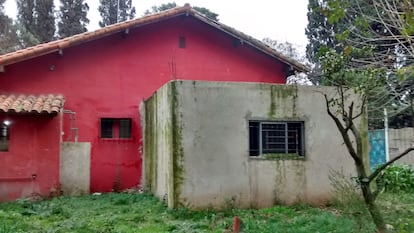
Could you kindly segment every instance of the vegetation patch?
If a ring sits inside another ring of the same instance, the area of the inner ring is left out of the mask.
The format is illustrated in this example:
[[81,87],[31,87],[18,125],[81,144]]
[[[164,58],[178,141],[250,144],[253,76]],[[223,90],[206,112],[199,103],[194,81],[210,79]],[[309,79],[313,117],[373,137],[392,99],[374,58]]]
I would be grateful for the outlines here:
[[389,192],[399,193],[400,192],[414,193],[414,170],[410,166],[406,165],[392,165],[387,167],[377,179],[377,184],[386,191]]
[[[14,233],[29,232],[33,233],[54,232],[80,232],[84,233],[109,232],[129,233],[142,232],[154,233],[163,232],[231,232],[234,217],[239,216],[242,221],[242,232],[259,232],[263,233],[284,232],[322,232],[354,233],[374,232],[375,227],[369,216],[364,214],[364,205],[352,205],[353,209],[344,209],[342,205],[332,205],[328,207],[318,208],[305,205],[285,206],[276,206],[259,210],[253,209],[243,210],[231,208],[220,211],[207,210],[201,211],[194,211],[184,208],[169,209],[161,202],[150,194],[144,193],[110,193],[101,195],[90,195],[78,197],[61,197],[49,200],[34,202],[27,200],[21,200],[11,203],[0,204],[0,233]],[[396,232],[414,232],[413,210],[414,200],[413,195],[387,193],[379,197],[379,204],[384,210],[387,223],[393,225]]]

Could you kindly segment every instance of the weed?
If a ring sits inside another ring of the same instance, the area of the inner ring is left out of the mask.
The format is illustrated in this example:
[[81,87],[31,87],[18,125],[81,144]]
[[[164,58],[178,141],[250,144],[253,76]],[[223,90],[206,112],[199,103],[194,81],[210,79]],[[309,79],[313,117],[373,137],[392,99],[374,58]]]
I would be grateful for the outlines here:
[[356,178],[344,175],[343,171],[337,171],[331,170],[329,174],[329,179],[331,183],[332,188],[333,198],[330,204],[334,206],[340,207],[342,211],[353,214],[366,213],[365,203],[364,203],[359,186],[357,183]]

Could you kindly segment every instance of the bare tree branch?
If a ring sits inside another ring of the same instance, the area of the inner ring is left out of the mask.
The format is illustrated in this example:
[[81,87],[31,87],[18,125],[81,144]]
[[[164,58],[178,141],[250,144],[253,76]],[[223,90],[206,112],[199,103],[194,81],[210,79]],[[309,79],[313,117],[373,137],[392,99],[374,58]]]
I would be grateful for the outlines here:
[[351,156],[354,160],[356,164],[361,164],[362,162],[361,158],[358,156],[352,143],[346,129],[342,124],[338,118],[333,114],[330,108],[330,103],[328,98],[326,94],[324,94],[328,114],[334,121],[342,136],[344,140],[344,142]]

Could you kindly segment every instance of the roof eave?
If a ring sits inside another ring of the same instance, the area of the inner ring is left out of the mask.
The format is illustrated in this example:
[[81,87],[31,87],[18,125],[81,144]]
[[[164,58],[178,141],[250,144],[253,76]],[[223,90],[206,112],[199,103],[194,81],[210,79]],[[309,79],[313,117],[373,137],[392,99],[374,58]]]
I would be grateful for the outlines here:
[[0,68],[4,69],[5,66],[31,59],[37,57],[56,52],[62,53],[63,49],[76,45],[84,43],[107,36],[128,30],[132,28],[136,28],[183,15],[190,15],[207,24],[229,35],[270,56],[278,60],[285,65],[285,69],[289,70],[293,70],[297,72],[309,72],[310,68],[294,60],[287,57],[260,41],[226,25],[220,23],[206,17],[195,10],[188,4],[184,6],[175,8],[156,14],[146,16],[136,19],[107,26],[107,27],[88,32],[83,33],[62,39],[35,46],[17,51],[12,53],[8,56],[0,57]]

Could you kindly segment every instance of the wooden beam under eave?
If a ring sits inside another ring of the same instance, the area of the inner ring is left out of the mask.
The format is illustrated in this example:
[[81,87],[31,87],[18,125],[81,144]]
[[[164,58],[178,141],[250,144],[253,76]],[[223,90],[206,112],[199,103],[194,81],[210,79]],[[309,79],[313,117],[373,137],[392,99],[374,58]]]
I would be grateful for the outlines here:
[[0,65],[0,73],[5,73],[5,66],[4,65]]

